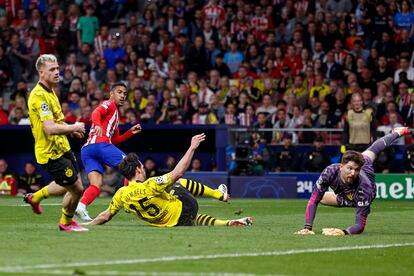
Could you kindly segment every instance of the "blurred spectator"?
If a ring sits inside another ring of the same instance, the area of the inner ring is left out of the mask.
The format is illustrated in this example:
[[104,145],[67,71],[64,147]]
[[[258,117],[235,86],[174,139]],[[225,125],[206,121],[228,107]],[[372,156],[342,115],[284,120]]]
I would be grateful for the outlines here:
[[160,174],[158,172],[157,170],[155,161],[151,158],[149,157],[144,160],[144,166],[146,173],[147,177],[154,177]]
[[215,40],[210,38],[207,42],[206,50],[207,52],[207,69],[211,69],[215,67],[213,66],[216,66],[216,58],[219,53],[220,55],[220,50],[216,47],[216,43]]
[[[277,112],[277,120],[273,126],[273,134],[272,143],[276,143],[277,144],[281,143],[284,137],[290,137],[291,142],[295,144],[299,141],[296,134],[292,132],[287,132],[282,130],[286,128],[290,129],[294,128],[294,123],[289,117],[285,109],[278,109]],[[287,133],[291,134],[287,136],[286,135]]]
[[5,49],[3,45],[0,45],[0,89],[1,91],[0,96],[4,90],[7,86],[11,78],[12,66],[12,64],[9,59],[6,55]]
[[386,56],[382,56],[384,55],[378,57],[378,60],[376,68],[374,69],[373,78],[378,82],[385,81],[390,82],[388,81],[393,81],[393,76],[394,78],[393,72],[389,66],[387,60]]
[[221,122],[222,123],[229,125],[237,125],[238,123],[238,121],[236,113],[237,110],[235,105],[232,103],[228,103],[226,107],[226,111],[225,112],[224,117]]
[[222,103],[221,102],[220,103],[216,94],[214,94],[211,98],[210,107],[210,111],[213,112],[218,120],[219,121],[221,121],[224,117],[225,113],[225,109]]
[[45,182],[42,173],[38,172],[36,168],[36,166],[34,162],[29,161],[25,163],[24,168],[24,173],[21,175],[19,177],[18,194],[23,195],[27,193],[33,193],[39,190],[44,186],[45,186]]
[[225,76],[229,77],[231,74],[230,69],[226,63],[225,64],[224,56],[222,53],[218,53],[220,54],[217,54],[215,60],[215,64],[213,67],[213,69],[218,71],[219,72],[221,76]]
[[410,104],[404,107],[401,112],[401,117],[406,119],[404,121],[408,127],[412,128],[414,125],[414,94],[413,92],[410,96]]
[[72,113],[68,102],[61,102],[62,112],[64,116],[64,122],[66,123],[70,123],[72,124],[76,122],[77,121],[77,117]]
[[5,125],[9,124],[9,120],[8,119],[9,115],[7,111],[4,107],[4,99],[1,95],[0,98],[0,125]]
[[414,14],[411,10],[412,7],[408,0],[402,0],[400,4],[400,12],[395,13],[394,19],[397,29],[401,31],[406,29],[410,34],[410,36],[412,39],[414,31],[413,29],[414,21]]
[[330,87],[324,83],[324,76],[321,74],[317,74],[315,77],[315,83],[311,90],[310,89],[309,98],[316,97],[323,101],[327,95],[331,94]]
[[198,172],[202,171],[202,169],[201,160],[197,158],[193,158],[191,164],[190,171],[193,172]]
[[189,50],[185,58],[186,64],[186,68],[187,72],[193,71],[194,72],[200,77],[204,76],[206,65],[207,67],[207,53],[203,44],[203,37],[199,35],[198,34],[195,38],[194,43],[190,49]]
[[322,102],[320,106],[320,110],[318,115],[315,121],[315,127],[320,128],[335,128],[335,119],[333,115],[330,111],[330,107],[328,102],[324,101],[325,102]]
[[15,88],[17,85],[18,81],[22,80],[25,75],[27,78],[28,73],[25,69],[31,61],[30,57],[27,53],[27,49],[20,41],[19,34],[15,33],[11,35],[10,44],[6,51],[6,53],[12,65],[11,71],[12,73],[12,79]]
[[294,146],[292,146],[292,141],[293,137],[291,133],[285,133],[285,134],[282,139],[282,146],[280,146],[275,154],[275,159],[273,167],[273,171],[280,172],[284,172],[295,171],[297,165],[298,155]]
[[0,196],[15,196],[17,193],[18,183],[18,179],[17,175],[8,169],[8,164],[5,159],[0,158]]
[[19,107],[15,107],[11,112],[9,118],[9,123],[13,125],[30,125],[30,122],[26,113],[25,115],[23,108]]
[[24,99],[24,101],[27,101],[28,91],[27,83],[23,81],[19,81],[16,88],[10,96],[10,100],[12,100],[11,106],[15,104],[15,101],[22,101],[17,99],[22,98]]
[[82,65],[83,68],[87,68],[86,67],[89,63],[89,56],[91,53],[91,45],[86,43],[83,43],[80,48],[79,52],[77,53],[76,58],[77,63]]
[[157,114],[157,111],[155,106],[154,103],[147,103],[143,113],[141,114],[140,119],[141,124],[156,124],[159,116],[159,114]]
[[164,174],[170,172],[174,169],[177,164],[177,160],[175,156],[171,155],[170,155],[168,156],[167,157],[165,163],[163,167],[160,171],[161,174]]
[[270,95],[264,95],[262,100],[262,104],[258,106],[258,107],[256,110],[256,114],[263,113],[267,114],[267,116],[270,116],[277,111],[277,109],[272,103],[272,99]]
[[193,115],[192,120],[192,124],[199,124],[203,125],[208,124],[217,124],[218,122],[218,120],[215,114],[209,110],[209,105],[205,102],[201,102],[198,106],[198,111]]
[[137,117],[138,115],[136,111],[132,108],[128,108],[124,110],[126,111],[125,112],[123,120],[122,118],[122,123],[125,124],[127,124],[134,125],[138,123],[138,119]]
[[[257,114],[257,121],[255,125],[254,126],[263,143],[270,144],[272,140],[272,133],[271,128],[272,130],[273,126],[267,119],[268,118],[267,113],[261,112]],[[262,131],[259,129],[267,129],[269,130],[264,130]]]
[[73,51],[78,45],[77,33],[78,29],[78,25],[80,16],[80,12],[79,8],[76,4],[73,4],[69,5],[67,14],[68,18],[69,32],[70,35],[69,50]]
[[178,109],[176,105],[168,105],[168,106],[162,108],[162,113],[157,122],[157,124],[183,124],[183,119],[181,115],[179,114]]
[[207,83],[205,79],[203,78],[201,78],[199,82],[198,96],[199,102],[204,102],[208,104],[210,104],[212,95],[214,94],[212,90],[207,86]]
[[96,16],[93,15],[95,10],[95,8],[91,5],[89,4],[84,7],[86,11],[86,15],[80,17],[79,20],[77,28],[78,28],[77,38],[78,42],[78,47],[81,48],[81,45],[84,43],[88,44],[92,46],[94,45],[94,40],[98,33],[99,29],[99,22]]
[[224,24],[225,20],[225,12],[224,8],[217,4],[217,0],[210,0],[202,9],[201,13],[203,18],[211,19],[211,23],[213,27],[219,28]]
[[237,72],[242,63],[244,59],[243,53],[238,50],[239,45],[237,41],[233,39],[230,46],[230,50],[225,53],[224,56],[224,61],[227,66],[232,74]]
[[254,170],[254,175],[262,175],[266,172],[270,170],[271,166],[270,161],[270,153],[266,142],[262,139],[261,138],[258,132],[253,132],[251,133],[252,145],[252,149],[255,163]]
[[110,46],[104,50],[104,56],[107,66],[107,68],[111,69],[115,69],[115,65],[117,61],[117,60],[121,59],[122,60],[126,60],[127,56],[125,50],[119,46],[119,38],[116,34],[111,37]]
[[331,161],[330,157],[326,152],[323,146],[323,141],[322,137],[318,136],[316,136],[313,142],[313,146],[311,151],[307,153],[304,157],[304,166],[306,171],[311,172],[322,172],[323,169],[331,163]]
[[[362,94],[356,93],[352,95],[351,102],[352,109],[347,111],[344,116],[344,130],[342,138],[342,146],[349,150],[354,150],[361,151],[366,148],[369,143],[371,143],[374,134],[373,132],[374,122],[371,109],[363,109]],[[342,147],[341,152],[345,151]]]
[[94,39],[94,49],[95,53],[97,56],[102,58],[104,55],[104,50],[108,48],[109,47],[111,38],[110,38],[108,26],[104,26],[101,26],[99,33]]
[[91,117],[92,113],[92,107],[90,106],[85,106],[84,108],[80,108],[80,116],[77,120],[77,121],[82,122],[87,126],[91,126],[92,125],[92,121]]
[[413,81],[414,79],[414,69],[410,64],[409,59],[405,58],[407,57],[401,57],[399,61],[399,69],[395,71],[394,78],[394,83],[399,83],[400,81],[400,76],[401,72],[405,72],[407,74],[407,78],[409,81]]

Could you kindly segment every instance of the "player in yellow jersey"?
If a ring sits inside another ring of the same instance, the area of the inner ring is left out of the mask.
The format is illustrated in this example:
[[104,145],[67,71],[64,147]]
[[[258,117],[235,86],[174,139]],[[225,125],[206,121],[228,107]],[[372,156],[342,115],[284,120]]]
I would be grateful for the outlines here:
[[128,185],[119,189],[114,196],[108,208],[97,216],[94,220],[85,224],[92,225],[103,224],[110,220],[122,209],[132,214],[154,226],[163,227],[198,225],[235,226],[247,226],[253,224],[253,218],[249,217],[231,220],[220,220],[207,215],[197,214],[198,210],[198,204],[193,195],[202,195],[218,199],[224,201],[228,201],[229,196],[225,185],[221,185],[219,189],[214,190],[197,182],[187,179],[181,178],[188,168],[194,153],[201,142],[205,140],[205,134],[200,134],[193,137],[189,148],[183,157],[172,171],[161,176],[153,177],[147,179],[144,167],[139,160],[137,155],[133,153],[128,154],[121,162],[118,166],[120,172],[127,178],[131,180]]
[[75,157],[71,149],[66,135],[70,134],[82,139],[85,133],[85,128],[84,123],[78,122],[69,126],[63,122],[64,116],[58,99],[53,89],[59,82],[59,66],[55,55],[44,54],[39,57],[36,62],[36,68],[39,74],[39,81],[30,93],[28,101],[29,118],[30,118],[32,132],[35,142],[35,154],[37,162],[42,165],[49,174],[53,180],[50,184],[33,194],[28,194],[24,196],[24,201],[31,205],[33,212],[37,214],[42,214],[42,209],[39,201],[51,195],[61,195],[66,192],[63,201],[62,213],[59,225],[60,230],[67,231],[87,231],[88,229],[81,226],[72,219],[77,205],[82,195],[83,187],[78,174],[79,168]]

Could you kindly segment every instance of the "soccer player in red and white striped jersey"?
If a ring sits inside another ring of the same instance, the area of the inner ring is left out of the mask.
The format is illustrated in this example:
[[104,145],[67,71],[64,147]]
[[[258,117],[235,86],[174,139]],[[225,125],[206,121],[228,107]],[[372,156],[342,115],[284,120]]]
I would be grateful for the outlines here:
[[95,198],[99,195],[105,169],[105,165],[113,168],[117,166],[126,155],[114,145],[121,143],[141,131],[141,126],[138,124],[131,127],[128,131],[121,135],[118,128],[119,120],[118,107],[123,105],[127,96],[127,88],[125,84],[120,82],[113,85],[110,92],[110,99],[102,102],[92,113],[92,126],[86,144],[82,147],[81,156],[90,185],[85,191],[76,210],[76,215],[86,222],[91,220],[86,210],[86,206],[92,203]]

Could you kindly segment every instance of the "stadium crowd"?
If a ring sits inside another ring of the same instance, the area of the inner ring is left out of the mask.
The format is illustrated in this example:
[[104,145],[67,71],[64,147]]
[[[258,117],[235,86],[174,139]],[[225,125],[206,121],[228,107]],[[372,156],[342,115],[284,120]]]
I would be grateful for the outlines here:
[[[91,112],[108,93],[111,83],[125,80],[129,89],[128,103],[121,108],[122,124],[222,124],[273,128],[344,128],[347,109],[352,109],[351,95],[360,94],[364,109],[371,109],[374,126],[387,132],[396,124],[413,126],[414,95],[412,96],[414,73],[413,63],[414,13],[410,1],[325,0],[315,1],[264,0],[258,1],[182,1],[146,1],[142,8],[137,1],[68,1],[38,0],[4,1],[0,2],[0,97],[8,89],[12,91],[8,107],[3,103],[6,99],[0,98],[0,124],[28,124],[26,103],[28,88],[35,81],[34,60],[42,53],[54,53],[61,59],[61,85],[57,90],[67,122],[81,121],[89,125]],[[265,138],[270,143],[281,143],[282,134]],[[311,142],[306,135],[294,135],[294,142]]]
[[[122,80],[128,85],[128,101],[120,110],[122,124],[225,124],[259,129],[256,134],[261,144],[273,144],[327,142],[327,137],[323,133],[302,131],[284,132],[283,128],[295,129],[329,128],[344,129],[344,134],[329,142],[344,145],[361,144],[364,148],[374,139],[377,132],[389,133],[392,128],[402,125],[414,127],[414,70],[413,66],[414,10],[411,1],[386,0],[380,1],[358,0],[274,0],[246,1],[239,0],[219,1],[172,0],[166,1],[101,0],[71,1],[39,0],[0,0],[0,124],[29,124],[26,104],[28,91],[36,81],[34,63],[39,54],[50,53],[57,55],[61,69],[61,85],[56,89],[67,123],[80,122],[91,124],[91,113],[108,94],[112,84]],[[275,131],[259,131],[264,128]]]

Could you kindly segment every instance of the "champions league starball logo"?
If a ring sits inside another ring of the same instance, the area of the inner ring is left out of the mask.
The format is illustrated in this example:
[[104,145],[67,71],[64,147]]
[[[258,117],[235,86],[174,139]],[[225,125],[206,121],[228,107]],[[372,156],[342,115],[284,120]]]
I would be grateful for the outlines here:
[[267,198],[279,198],[286,197],[286,192],[283,186],[278,185],[277,181],[275,181],[271,179],[255,179],[250,181],[246,183],[244,191],[242,193],[242,197],[246,197]]

